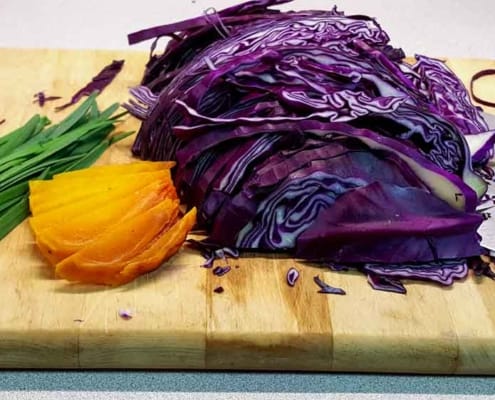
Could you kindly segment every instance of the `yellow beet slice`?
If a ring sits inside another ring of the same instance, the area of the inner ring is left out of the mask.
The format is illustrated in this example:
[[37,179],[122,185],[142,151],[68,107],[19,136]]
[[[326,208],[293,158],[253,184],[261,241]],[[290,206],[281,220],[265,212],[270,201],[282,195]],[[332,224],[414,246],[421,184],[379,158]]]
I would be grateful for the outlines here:
[[130,163],[125,164],[105,165],[93,166],[89,168],[58,174],[53,177],[56,180],[72,180],[77,178],[86,177],[119,176],[123,174],[129,174],[141,172],[157,171],[165,169],[170,169],[175,166],[175,162],[171,161],[135,161]]
[[121,270],[124,263],[133,258],[147,248],[149,244],[169,223],[177,218],[179,201],[166,199],[154,207],[125,221],[113,226],[105,231],[95,240],[77,252],[58,263],[55,268],[55,272],[58,277],[73,281],[88,283],[101,284],[107,283],[109,278]]
[[[93,186],[105,186],[108,182],[119,181],[124,181],[123,176],[112,177],[103,175],[104,176],[82,176],[77,178],[71,179],[33,180],[29,181],[30,195],[49,194],[53,195],[58,194],[62,194],[69,189],[76,189],[81,187],[85,187],[91,191]],[[171,176],[171,173],[169,169],[161,169],[157,171],[147,171],[137,172],[130,174],[125,174],[125,181],[132,180],[140,177],[155,176]]]
[[130,282],[139,276],[152,271],[159,267],[179,251],[187,236],[194,226],[196,222],[196,208],[193,208],[182,218],[178,221],[168,230],[162,232],[156,240],[145,250],[135,258],[126,264],[122,270],[112,279],[107,282],[112,285],[121,285]]
[[71,204],[72,210],[82,206],[83,210],[78,214],[71,213],[71,218],[65,216],[69,214],[57,209],[28,219],[31,227],[36,236],[36,242],[43,255],[53,264],[76,252],[89,243],[93,241],[105,230],[153,207],[167,198],[171,198],[170,194],[171,182],[157,181],[120,198],[108,199],[103,198],[99,207],[87,207],[85,202]]
[[[157,175],[154,179],[133,180],[126,185],[112,187],[112,190],[105,190],[68,202],[57,207],[51,207],[51,203],[45,204],[48,202],[56,202],[56,199],[50,199],[43,201],[35,198],[32,202],[34,207],[32,211],[34,220],[46,225],[52,225],[57,224],[61,221],[80,216],[86,213],[91,212],[96,208],[106,205],[110,202],[118,201],[128,197],[136,197],[140,193],[146,193],[144,189],[155,183],[159,182],[164,187],[173,186],[173,182],[166,176],[158,177]],[[80,189],[81,195],[84,193],[83,188]]]
[[171,181],[170,170],[160,170],[162,171],[145,172],[127,175],[123,181],[123,178],[110,179],[107,177],[93,178],[95,179],[87,178],[68,182],[64,181],[29,181],[30,193],[29,199],[31,212],[35,215],[53,210],[58,210],[62,213],[68,213],[75,210],[75,203],[83,200],[88,202],[87,207],[92,203],[101,202],[102,196],[111,195],[115,190],[119,193],[130,192],[137,190],[157,180],[164,180]]

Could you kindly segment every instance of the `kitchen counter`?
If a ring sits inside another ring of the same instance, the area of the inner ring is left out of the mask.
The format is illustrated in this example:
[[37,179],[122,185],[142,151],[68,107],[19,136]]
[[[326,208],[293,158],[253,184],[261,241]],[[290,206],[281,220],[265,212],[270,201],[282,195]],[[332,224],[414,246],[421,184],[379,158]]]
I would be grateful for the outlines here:
[[293,395],[301,399],[325,398],[318,395],[325,394],[336,396],[348,395],[350,397],[337,397],[342,399],[358,397],[364,399],[399,399],[398,395],[419,399],[424,396],[439,394],[448,399],[460,399],[466,396],[475,396],[480,400],[484,396],[495,395],[495,379],[486,377],[413,376],[399,375],[300,373],[257,373],[235,372],[192,372],[188,371],[158,372],[147,371],[107,372],[83,371],[79,372],[61,371],[43,372],[25,371],[7,372],[0,372],[0,399],[2,399],[2,391],[8,391],[91,392],[95,395],[105,392],[106,397],[110,392],[115,395],[132,392],[139,396],[134,399],[148,398],[149,393],[155,394],[174,393],[177,397],[164,398],[179,398],[189,399],[221,399],[240,398],[241,394],[250,395],[263,392],[264,397],[256,397],[260,399],[280,398],[288,399]]

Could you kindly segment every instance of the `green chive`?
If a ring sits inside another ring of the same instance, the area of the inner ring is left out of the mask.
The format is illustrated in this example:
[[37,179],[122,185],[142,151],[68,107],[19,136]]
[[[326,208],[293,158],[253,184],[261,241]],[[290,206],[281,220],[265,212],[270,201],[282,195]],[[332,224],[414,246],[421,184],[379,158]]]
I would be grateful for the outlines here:
[[96,102],[96,94],[92,94],[73,112],[58,124],[46,127],[51,122],[45,117],[36,115],[21,127],[0,139],[0,239],[5,236],[29,215],[29,188],[28,181],[32,179],[47,179],[58,173],[89,167],[114,143],[127,137],[134,132],[125,132],[110,136],[116,125],[127,112],[112,115],[119,109],[119,104],[113,104],[101,112]]
[[29,205],[28,194],[23,194],[16,203],[12,205],[3,212],[0,216],[0,239],[2,239],[9,233],[26,218],[28,217],[29,213]]

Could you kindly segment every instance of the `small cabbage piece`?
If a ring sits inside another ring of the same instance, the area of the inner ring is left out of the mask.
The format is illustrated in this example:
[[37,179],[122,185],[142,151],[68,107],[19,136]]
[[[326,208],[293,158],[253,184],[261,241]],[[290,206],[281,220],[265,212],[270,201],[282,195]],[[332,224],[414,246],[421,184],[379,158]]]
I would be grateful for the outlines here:
[[46,94],[42,91],[41,91],[34,94],[33,97],[34,98],[33,103],[35,103],[39,104],[40,108],[44,106],[46,102],[61,99],[61,97],[59,96],[46,96]]
[[335,287],[332,286],[323,281],[318,277],[320,276],[315,276],[314,275],[313,280],[320,289],[318,293],[326,294],[330,294],[345,295],[346,293],[343,289]]
[[427,264],[423,263],[415,264],[409,264],[405,263],[397,265],[391,264],[382,265],[378,264],[366,264],[361,269],[367,273],[371,273],[377,276],[392,278],[414,279],[434,281],[440,284],[448,286],[453,284],[454,280],[458,279],[462,279],[466,277],[468,273],[468,267],[466,261],[459,259],[450,260]]
[[[131,89],[132,98],[124,107],[143,121],[131,151],[143,159],[177,161],[173,176],[182,201],[199,210],[198,220],[211,246],[261,251],[285,251],[297,257],[362,270],[374,288],[406,293],[399,279],[423,279],[448,286],[467,273],[466,259],[482,254],[477,230],[483,218],[476,210],[488,187],[483,177],[494,176],[487,161],[492,157],[495,134],[489,129],[480,109],[472,104],[466,88],[442,61],[418,54],[413,64],[408,64],[402,51],[390,45],[388,35],[374,19],[363,15],[347,15],[335,9],[282,12],[274,7],[289,0],[254,0],[217,11],[211,9],[196,18],[147,29],[129,35],[130,44],[155,38],[140,87]],[[156,52],[157,41],[162,35],[171,38],[161,54]]]
[[93,77],[91,81],[78,91],[72,96],[70,101],[63,105],[56,107],[56,111],[60,111],[77,103],[82,97],[91,95],[95,91],[99,92],[103,91],[114,79],[122,69],[124,64],[124,60],[113,60],[112,63],[104,67],[97,75]]
[[287,271],[286,278],[287,283],[290,287],[294,287],[300,275],[298,270],[293,267],[292,267]]
[[398,280],[382,275],[377,275],[371,272],[367,273],[368,281],[374,290],[378,290],[403,294],[406,294],[407,291],[403,284]]

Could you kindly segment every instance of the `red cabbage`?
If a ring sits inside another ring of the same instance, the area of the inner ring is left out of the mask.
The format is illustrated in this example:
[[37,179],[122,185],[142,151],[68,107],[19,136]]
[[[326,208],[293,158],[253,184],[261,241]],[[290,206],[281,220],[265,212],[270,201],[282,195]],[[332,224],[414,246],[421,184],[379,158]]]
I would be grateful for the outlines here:
[[444,62],[423,56],[416,56],[417,63],[411,68],[421,77],[416,82],[420,90],[429,100],[435,104],[438,114],[442,116],[454,124],[465,134],[476,134],[488,130],[488,126],[477,107],[472,104],[470,100],[469,94],[459,78],[453,74],[446,66]]
[[[256,174],[253,179],[245,184],[248,191],[247,198],[260,200],[256,207],[256,213],[244,227],[238,232],[236,246],[243,248],[289,249],[294,247],[297,236],[307,228],[317,216],[320,209],[333,205],[336,199],[345,192],[356,187],[364,186],[378,179],[384,182],[406,187],[411,186],[424,188],[424,184],[412,174],[405,176],[393,163],[389,163],[385,157],[368,152],[354,150],[332,157],[311,161],[304,169],[305,163],[297,163],[299,152],[288,159],[283,168],[278,167],[261,175]],[[224,208],[216,220],[211,235],[214,241],[222,232],[221,225],[227,225],[229,206],[224,204]],[[262,192],[267,193],[267,197],[261,197]],[[403,170],[410,172],[406,165]]]
[[476,231],[482,221],[482,217],[476,213],[467,213],[454,209],[433,195],[421,189],[374,182],[367,186],[357,188],[344,194],[330,207],[323,209],[311,225],[297,238],[296,255],[302,258],[317,260],[330,260],[340,263],[381,263],[434,262],[443,259],[468,257],[480,254],[481,249]]
[[317,292],[319,293],[326,294],[330,294],[345,295],[346,293],[343,289],[335,287],[332,286],[323,281],[318,277],[320,276],[314,276],[313,280],[320,288],[321,289]]
[[219,266],[215,267],[213,270],[213,274],[220,277],[221,276],[225,275],[226,273],[230,272],[231,268],[232,267],[228,266],[229,265],[223,267]]
[[[247,146],[235,146],[236,151],[232,154],[227,154],[232,157],[222,165],[222,169],[220,174],[216,174],[214,179],[204,179],[193,189],[194,193],[204,187],[203,195],[197,204],[202,204],[200,217],[205,223],[210,224],[212,220],[228,196],[235,192],[250,166],[278,149],[280,143],[284,143],[280,136],[272,136],[263,136],[258,139],[247,141]],[[215,163],[217,165],[224,161],[224,157],[218,157]],[[213,168],[213,165],[208,172],[202,176],[212,176],[209,174]]]
[[287,271],[286,278],[287,284],[292,287],[294,287],[300,275],[298,270],[292,267]]
[[494,75],[495,75],[495,69],[486,69],[481,71],[480,71],[473,75],[470,82],[470,87],[472,96],[474,100],[481,104],[491,107],[495,107],[495,103],[494,101],[490,101],[483,99],[476,95],[475,91],[474,90],[474,82],[478,80],[483,77]]
[[216,287],[213,291],[218,294],[220,294],[224,292],[224,288],[221,286],[217,286],[219,287]]
[[[189,31],[207,27],[212,28],[212,18],[205,12],[204,16],[199,17],[171,24],[151,28],[136,32],[128,35],[129,44],[133,44],[157,37],[174,34],[180,31]],[[293,0],[253,0],[222,10],[217,14],[219,18],[247,14],[255,14],[261,12],[266,12],[266,7],[282,4],[292,1]],[[176,35],[173,36],[175,39]]]
[[[296,240],[316,219],[321,209],[331,208],[337,198],[347,191],[365,183],[360,177],[339,177],[323,172],[316,166],[311,166],[306,169],[299,170],[288,178],[257,205],[255,214],[245,226],[237,233],[236,247],[247,249],[255,248],[288,250],[295,248]],[[213,227],[211,236],[213,240],[218,236],[222,226],[228,219],[223,219],[223,214],[218,216]]]
[[[186,242],[193,248],[200,251],[206,260],[202,266],[206,268],[212,268],[215,260],[220,259],[227,261],[227,258],[230,257],[237,259],[239,256],[239,252],[237,249],[226,247],[221,248],[204,240],[200,241],[192,239],[190,239]],[[226,266],[228,267],[228,270],[230,270],[230,266]]]
[[495,130],[489,130],[479,134],[466,136],[466,139],[471,152],[472,152],[472,160],[474,165],[482,166],[487,164],[489,160],[493,157],[495,142]]
[[133,314],[132,310],[124,309],[120,309],[118,312],[119,316],[123,319],[125,320],[129,320],[133,318]]
[[[357,268],[367,274],[373,287],[405,293],[399,279],[424,279],[446,285],[466,275],[465,259],[482,254],[477,230],[483,218],[476,209],[488,186],[483,178],[494,174],[488,164],[495,141],[479,108],[473,105],[462,82],[441,61],[418,54],[413,65],[406,63],[403,51],[390,46],[388,35],[374,19],[361,15],[347,16],[337,10],[284,12],[269,7],[287,2],[283,0],[255,0],[188,20],[129,34],[129,43],[166,36],[171,38],[162,54],[155,54],[156,40],[140,86],[131,90],[133,97],[125,107],[143,121],[132,150],[135,155],[145,159],[178,161],[173,176],[182,200],[200,211],[199,223],[207,231],[209,244],[259,251],[286,251],[301,258]],[[213,261],[215,255],[210,251],[206,256]]]
[[88,96],[96,91],[100,92],[104,90],[113,80],[116,76],[121,70],[124,64],[124,60],[113,60],[112,63],[104,67],[97,75],[93,77],[91,81],[78,91],[74,94],[69,102],[63,105],[56,107],[56,111],[60,111],[70,106],[75,104],[84,96]]
[[489,262],[487,262],[480,257],[474,257],[468,260],[468,261],[474,273],[478,276],[486,276],[490,278],[495,280],[495,273],[492,269]]
[[409,279],[415,279],[433,281],[443,285],[452,285],[455,279],[462,279],[466,277],[468,272],[467,262],[454,259],[452,260],[426,264],[404,264],[396,265],[390,264],[386,265],[372,264],[367,264],[362,267],[363,272],[371,273],[376,276]]
[[378,290],[403,294],[406,294],[407,290],[406,289],[401,282],[395,279],[380,275],[375,274],[370,272],[367,276],[368,276],[368,281],[373,288],[373,289]]
[[36,93],[32,96],[34,97],[33,103],[38,103],[40,107],[43,107],[47,101],[53,101],[62,98],[59,96],[46,96],[44,92],[42,91]]
[[130,110],[134,115],[140,119],[146,119],[149,115],[152,109],[158,100],[158,96],[153,93],[150,89],[145,86],[137,86],[139,87],[131,88],[129,91],[133,98],[129,100],[129,103],[123,104],[123,107]]

